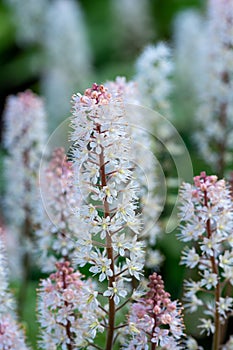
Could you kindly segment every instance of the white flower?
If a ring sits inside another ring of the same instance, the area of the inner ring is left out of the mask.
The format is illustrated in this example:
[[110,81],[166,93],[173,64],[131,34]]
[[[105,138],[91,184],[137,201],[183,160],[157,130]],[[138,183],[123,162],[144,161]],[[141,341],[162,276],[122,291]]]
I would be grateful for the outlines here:
[[94,338],[96,337],[97,331],[102,333],[104,332],[104,328],[97,319],[90,325],[89,335],[90,333],[91,338],[95,339]]
[[225,250],[223,254],[219,255],[219,266],[224,269],[229,266],[233,266],[233,251]]
[[226,298],[220,297],[220,299],[217,305],[219,312],[222,317],[226,318],[228,313],[232,312],[233,308],[233,298],[229,297],[224,297]]
[[187,266],[187,267],[194,268],[199,262],[199,256],[196,252],[195,248],[193,246],[191,249],[187,249],[183,251],[183,255],[181,259],[181,264],[183,264]]
[[197,341],[193,338],[192,337],[188,337],[186,343],[187,350],[203,350],[203,348],[198,346],[198,345]]
[[203,238],[203,242],[200,243],[200,248],[205,255],[208,256],[214,256],[214,254],[219,253],[221,248],[220,242],[218,237],[216,236],[218,235],[214,235],[209,238],[205,237]]
[[201,280],[201,285],[206,287],[208,290],[216,287],[216,286],[218,282],[218,275],[214,273],[212,273],[208,270],[205,270],[204,273],[203,278]]
[[108,287],[108,291],[107,289],[103,294],[103,295],[114,299],[115,304],[118,305],[120,301],[120,297],[121,297],[125,298],[127,294],[128,293],[126,289],[124,289],[123,280],[120,280],[116,282],[112,282],[112,287]]
[[88,270],[91,272],[95,274],[96,274],[100,273],[99,277],[99,281],[101,282],[106,278],[111,277],[113,276],[113,272],[110,267],[111,263],[111,259],[108,259],[106,256],[106,251],[101,252],[97,250],[96,252],[91,252],[90,256],[90,260],[89,262],[94,265]]
[[211,333],[213,334],[215,330],[215,327],[211,319],[206,319],[202,318],[200,319],[201,323],[198,327],[199,328],[201,328],[201,334],[205,333],[206,332],[208,337]]
[[137,259],[130,259],[126,258],[126,264],[125,268],[127,268],[129,272],[130,275],[135,277],[136,279],[140,280],[140,275],[142,275],[143,264],[142,263],[138,263]]
[[192,313],[196,311],[197,311],[198,307],[203,305],[204,304],[202,300],[195,295],[191,295],[191,296],[187,298],[187,302],[184,305],[184,307],[188,309],[190,313]]

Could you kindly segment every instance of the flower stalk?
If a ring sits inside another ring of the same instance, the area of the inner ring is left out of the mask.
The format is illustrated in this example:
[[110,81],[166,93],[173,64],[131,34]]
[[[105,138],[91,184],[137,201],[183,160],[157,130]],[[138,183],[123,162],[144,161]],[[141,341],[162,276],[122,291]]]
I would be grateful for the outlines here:
[[[198,176],[194,177],[194,185],[184,183],[181,189],[181,206],[180,211],[182,224],[181,225],[181,233],[177,236],[184,242],[192,242],[192,247],[186,246],[182,253],[181,263],[190,269],[197,267],[201,278],[197,281],[189,280],[185,282],[185,307],[191,312],[195,312],[199,307],[203,307],[205,317],[200,319],[201,323],[198,327],[201,329],[201,333],[213,334],[212,350],[218,350],[222,342],[222,338],[221,333],[224,328],[233,309],[233,299],[225,286],[233,283],[232,268],[233,255],[232,246],[233,212],[231,194],[230,189],[224,180],[218,180],[217,176],[207,176],[204,171]],[[209,296],[207,299],[203,297],[207,292]]]
[[[109,319],[107,335],[106,348],[106,350],[111,350],[112,348],[113,340],[114,336],[115,320],[115,303],[113,298],[109,297],[109,309],[108,313]],[[107,254],[108,260],[109,258],[111,262],[110,264],[110,268],[113,273],[109,278],[108,283],[108,287],[113,288],[113,282],[115,282],[115,272],[114,261],[115,259],[113,251],[111,235],[109,231],[106,234],[106,240]],[[102,146],[101,147],[101,152],[99,156],[100,176],[101,181],[100,183],[102,187],[106,187],[107,185],[107,180],[105,168],[104,150]],[[103,199],[104,213],[104,218],[106,218],[110,217],[110,209],[106,197]],[[100,135],[101,132],[101,128],[98,124],[97,129],[97,130]]]
[[[77,192],[82,194],[83,203],[79,211],[80,220],[86,224],[85,237],[77,240],[77,251],[74,259],[77,266],[84,266],[88,262],[91,266],[88,270],[97,276],[100,283],[107,279],[107,288],[97,285],[95,299],[102,316],[96,319],[93,325],[92,337],[95,338],[97,333],[106,330],[105,349],[111,350],[124,323],[117,323],[115,314],[120,311],[129,299],[128,295],[132,289],[131,283],[133,278],[140,279],[144,262],[143,242],[136,240],[141,228],[141,223],[138,213],[138,199],[135,186],[133,182],[129,130],[128,126],[124,118],[123,99],[111,95],[103,85],[93,84],[91,88],[87,89],[83,95],[79,94],[73,96],[73,109],[72,126],[74,130],[72,134],[74,179],[77,184]],[[100,295],[102,300],[107,300],[106,304],[99,300]]]

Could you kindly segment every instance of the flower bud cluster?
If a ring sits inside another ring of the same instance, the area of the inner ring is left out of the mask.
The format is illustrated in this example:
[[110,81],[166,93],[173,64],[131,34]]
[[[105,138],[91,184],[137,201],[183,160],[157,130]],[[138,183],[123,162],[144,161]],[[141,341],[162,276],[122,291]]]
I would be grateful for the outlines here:
[[37,237],[37,251],[39,254],[39,264],[44,272],[52,272],[54,269],[55,262],[68,259],[72,259],[75,246],[74,237],[76,237],[81,228],[81,224],[79,219],[74,213],[75,206],[80,206],[81,198],[78,202],[73,183],[73,174],[72,163],[68,161],[64,149],[60,148],[56,148],[53,153],[52,158],[47,167],[41,174],[40,179],[40,185],[43,196],[43,203],[40,201],[38,206],[37,227],[36,233]]
[[[200,326],[203,332],[214,333],[216,328],[216,318],[219,318],[220,322],[224,323],[227,318],[233,311],[233,298],[227,295],[225,288],[227,283],[233,285],[233,272],[232,268],[233,258],[233,215],[232,200],[230,196],[230,191],[225,180],[218,180],[217,176],[208,176],[204,172],[194,178],[194,186],[184,182],[180,192],[181,198],[180,218],[182,222],[181,225],[181,231],[178,237],[184,242],[190,242],[193,246],[184,248],[181,263],[190,269],[197,267],[199,272],[200,277],[198,281],[189,280],[185,282],[185,295],[186,303],[185,307],[191,312],[195,311],[200,307],[204,308],[207,319],[201,319],[202,324]],[[208,292],[210,299],[202,298],[202,292]]]
[[91,339],[90,331],[93,331],[91,326],[96,323],[96,319],[98,316],[98,311],[94,296],[93,286],[90,281],[82,280],[82,276],[79,272],[75,272],[68,261],[56,263],[57,271],[51,275],[47,280],[42,280],[38,292],[39,299],[38,306],[39,320],[41,327],[41,331],[39,344],[42,349],[57,349],[58,347],[64,349],[78,349],[86,347]]
[[125,348],[138,350],[145,349],[149,349],[149,344],[154,344],[154,349],[160,348],[167,349],[182,349],[181,340],[184,335],[184,330],[182,313],[182,309],[177,301],[171,301],[169,293],[164,290],[164,283],[160,275],[154,273],[149,277],[150,281],[148,287],[149,289],[146,295],[133,304],[130,310],[129,319],[129,326],[128,331],[132,338]]

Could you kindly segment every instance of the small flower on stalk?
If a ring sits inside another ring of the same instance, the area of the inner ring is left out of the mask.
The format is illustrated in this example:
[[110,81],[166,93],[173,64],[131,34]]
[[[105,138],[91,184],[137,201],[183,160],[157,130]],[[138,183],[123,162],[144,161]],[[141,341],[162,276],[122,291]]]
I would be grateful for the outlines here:
[[108,277],[112,277],[113,276],[113,272],[110,267],[111,263],[111,259],[108,259],[106,256],[106,251],[103,251],[102,254],[97,254],[100,252],[98,251],[96,252],[91,252],[90,259],[92,260],[88,261],[92,264],[94,264],[94,266],[89,269],[89,271],[95,274],[96,274],[100,273],[99,277],[99,281],[102,282]]
[[120,282],[113,282],[112,287],[108,287],[108,290],[104,292],[104,294],[102,295],[107,296],[113,298],[116,305],[118,305],[120,301],[120,297],[121,297],[125,298],[128,293],[126,289],[124,289],[123,284],[123,280],[118,281]]

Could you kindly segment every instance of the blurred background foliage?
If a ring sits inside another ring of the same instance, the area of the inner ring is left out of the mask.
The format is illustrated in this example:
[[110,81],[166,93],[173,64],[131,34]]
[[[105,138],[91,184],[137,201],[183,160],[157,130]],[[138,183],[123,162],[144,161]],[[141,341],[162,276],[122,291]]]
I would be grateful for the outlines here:
[[[79,0],[83,12],[92,59],[92,68],[86,82],[88,87],[93,82],[101,83],[123,75],[130,79],[135,73],[134,69],[135,61],[145,45],[150,43],[154,44],[161,40],[168,42],[173,47],[173,31],[174,19],[179,12],[190,8],[198,9],[203,12],[207,3],[202,0],[149,0],[150,22],[150,33],[148,42],[137,42],[134,36],[121,31],[121,26],[116,19],[116,15],[112,9],[110,0]],[[6,97],[29,88],[38,94],[42,95],[40,80],[45,67],[45,62],[42,48],[38,43],[22,44],[17,39],[17,28],[12,11],[7,1],[0,0],[0,116],[4,108]],[[162,271],[166,286],[174,299],[182,296],[182,283],[185,272],[179,265],[181,246],[173,234],[166,234],[159,243],[159,247],[166,258]],[[35,336],[36,330],[35,317],[33,308],[35,304],[35,288],[40,274],[36,270],[31,279],[31,284],[28,293],[29,304],[22,314],[26,325],[31,343],[35,346],[36,341]],[[205,163],[198,158],[190,140],[190,124],[186,123],[187,119],[180,123],[179,108],[175,95],[173,102],[177,120],[175,122],[183,139],[186,143],[192,157],[195,175],[204,168],[208,170]],[[4,183],[1,175],[1,195],[2,197],[4,190]],[[83,86],[77,86],[75,92],[83,90]],[[27,0],[21,0],[22,6],[26,6]],[[13,282],[13,287],[17,292],[17,283]],[[0,169],[2,174],[2,161],[0,161]],[[0,160],[4,156],[1,149]],[[69,115],[68,110],[64,119]],[[127,34],[127,41],[123,36]],[[1,124],[1,134],[3,129]],[[111,0],[117,2],[119,0]]]
[[[132,35],[127,42],[127,48],[122,48],[120,44],[122,33],[111,8],[110,0],[93,1],[82,0],[80,2],[84,15],[84,19],[86,23],[88,40],[90,45],[94,69],[90,77],[89,85],[94,80],[101,82],[113,79],[118,75],[124,75],[130,78],[134,72],[134,63],[137,56],[142,50],[145,42],[139,47]],[[22,45],[16,40],[17,25],[14,21],[11,8],[7,5],[7,1],[0,0],[0,74],[1,78],[0,87],[0,104],[2,112],[6,96],[10,94],[25,90],[27,88],[31,88],[40,94],[40,87],[39,82],[43,67],[44,62],[41,56],[41,49],[38,44]],[[203,10],[206,3],[202,0],[149,0],[151,20],[150,26],[151,32],[151,44],[161,40],[171,40],[173,35],[173,22],[177,13],[188,8],[196,8]],[[26,2],[22,1],[22,6],[26,6]]]

